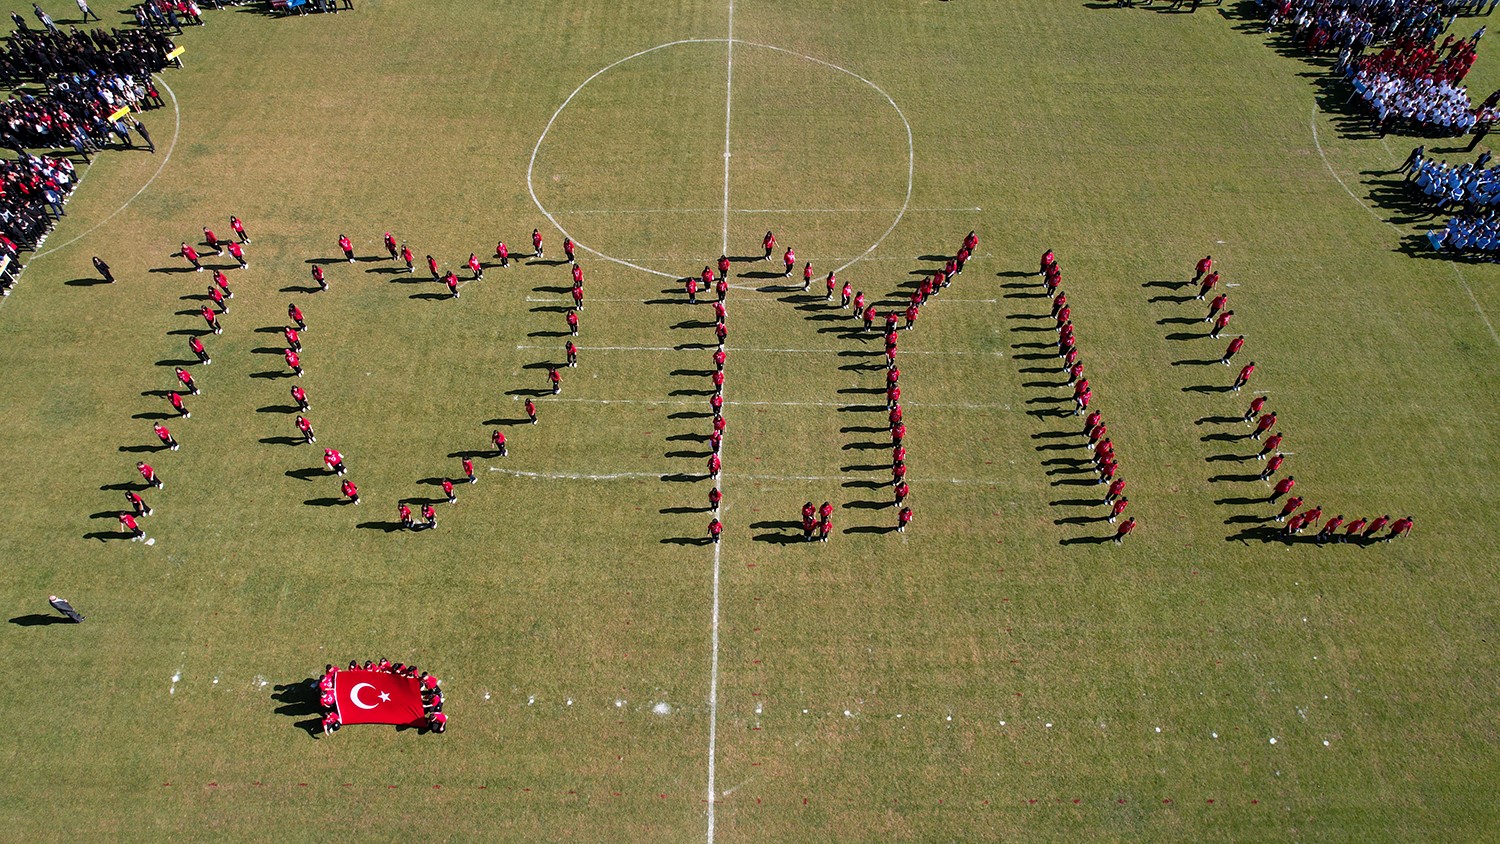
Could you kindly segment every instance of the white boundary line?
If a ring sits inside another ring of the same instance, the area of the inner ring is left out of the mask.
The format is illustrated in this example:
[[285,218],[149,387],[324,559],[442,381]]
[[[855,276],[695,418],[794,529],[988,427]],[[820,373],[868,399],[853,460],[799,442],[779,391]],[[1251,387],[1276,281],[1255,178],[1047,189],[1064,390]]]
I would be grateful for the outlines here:
[[[619,404],[639,404],[653,406],[700,406],[707,403],[702,399],[611,399],[568,397],[549,397],[549,403],[565,402],[608,405]],[[742,400],[742,401],[724,401],[725,406],[827,407],[841,408],[849,406],[856,402],[743,400]],[[1012,410],[1011,404],[943,403],[906,402],[904,406],[944,409],[971,410]],[[884,396],[871,394],[871,401],[884,407]],[[513,400],[519,400],[521,396],[512,396]]]
[[[923,305],[940,302],[970,304],[999,304],[999,300],[994,298],[969,299],[968,298],[931,298]],[[590,298],[586,301],[597,303],[631,304],[652,305],[654,300],[621,298]],[[540,297],[526,296],[525,301],[532,304],[566,304],[572,302],[571,298],[557,297]],[[752,298],[738,304],[743,305],[773,305],[784,307],[784,303],[768,298]],[[738,285],[730,284],[730,288],[754,291],[758,291],[757,287],[746,285]],[[852,323],[860,321],[851,312],[850,317]]]
[[[582,209],[552,210],[558,216],[579,215],[634,215],[693,213],[707,213],[721,209],[711,208],[623,208],[619,209]],[[831,214],[846,213],[894,213],[902,209],[892,208],[788,208],[766,209],[731,209],[732,214],[786,214],[809,213]],[[971,213],[983,211],[981,207],[932,208],[907,208],[910,213]]]
[[[657,352],[702,353],[705,349],[680,349],[673,347],[633,347],[611,346],[580,347],[580,351],[607,352]],[[834,348],[826,349],[754,348],[736,347],[734,352],[741,353],[816,354],[836,355],[843,350]],[[925,355],[923,356],[1004,357],[1004,352],[981,352],[918,350],[901,351],[900,356]],[[518,350],[547,350],[556,351],[556,347],[548,345],[519,344],[514,347]]]
[[[565,98],[546,123],[534,147],[528,163],[526,180],[529,194],[539,210],[560,233],[573,239],[578,248],[605,260],[675,281],[681,279],[680,275],[661,271],[621,258],[611,256],[580,242],[559,222],[555,213],[547,209],[536,194],[534,182],[535,163],[546,137],[563,111],[586,86],[600,75],[628,61],[666,48],[688,44],[717,43],[736,44],[770,50],[805,60],[842,73],[862,82],[884,97],[903,123],[908,146],[907,186],[902,204],[891,224],[880,237],[860,254],[834,269],[835,273],[841,272],[865,258],[878,248],[900,222],[910,206],[914,181],[914,145],[912,128],[905,114],[886,91],[867,78],[844,67],[804,54],[762,43],[735,39],[732,34],[727,38],[682,39],[647,48],[608,64],[588,77]],[[725,239],[727,252],[727,213],[725,219]]]
[[[598,482],[624,480],[658,480],[675,472],[626,472],[602,474],[527,471],[491,466],[488,471],[521,478],[549,481],[558,480]],[[986,486],[997,487],[1014,485],[1012,481],[969,478],[908,478],[907,483],[921,485],[930,483],[957,486]],[[747,481],[785,482],[834,482],[850,480],[848,475],[841,474],[828,476],[764,475],[740,475]]]
[[[1315,102],[1311,110],[1309,124],[1314,144],[1325,167],[1333,178],[1355,202],[1375,219],[1390,228],[1399,235],[1403,233],[1401,229],[1384,219],[1354,193],[1334,169],[1320,141],[1316,125],[1316,117],[1319,111]],[[1452,271],[1467,295],[1475,311],[1482,321],[1495,344],[1500,347],[1500,335],[1479,303],[1465,277],[1453,262],[1445,261]]]
[[[717,694],[719,663],[721,603],[721,535],[713,542],[710,685],[708,697],[709,730],[707,754],[707,819],[706,842],[713,844],[715,838]],[[723,166],[722,254],[728,254],[728,240],[730,193],[730,140],[732,97],[734,37],[734,0],[728,0],[728,10],[726,64],[726,97]],[[723,466],[713,480],[714,488],[723,493]],[[720,448],[722,462],[722,442]]]
[[[151,177],[121,206],[87,230],[67,241],[32,256],[32,261],[36,260],[58,251],[93,233],[131,205],[140,195],[146,191],[169,163],[180,133],[181,113],[178,101],[164,77],[158,76],[162,87],[167,91],[173,102],[175,122],[173,134],[161,163]],[[80,177],[80,188],[82,182]]]

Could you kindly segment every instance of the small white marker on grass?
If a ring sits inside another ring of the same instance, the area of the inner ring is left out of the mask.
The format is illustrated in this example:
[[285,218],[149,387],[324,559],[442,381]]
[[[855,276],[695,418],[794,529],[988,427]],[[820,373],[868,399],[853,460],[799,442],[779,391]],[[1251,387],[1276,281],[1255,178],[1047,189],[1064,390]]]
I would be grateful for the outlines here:
[[672,709],[670,705],[664,701],[660,701],[653,705],[652,712],[657,715],[662,716],[670,715],[672,713]]

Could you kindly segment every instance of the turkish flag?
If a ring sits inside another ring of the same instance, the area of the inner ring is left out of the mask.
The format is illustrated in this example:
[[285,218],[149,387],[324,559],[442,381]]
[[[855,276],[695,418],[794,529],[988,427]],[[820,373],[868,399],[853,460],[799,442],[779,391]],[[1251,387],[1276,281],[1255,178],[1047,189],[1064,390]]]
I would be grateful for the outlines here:
[[388,724],[402,726],[422,726],[426,723],[418,680],[377,671],[355,670],[341,670],[335,673],[334,684],[337,711],[342,724]]

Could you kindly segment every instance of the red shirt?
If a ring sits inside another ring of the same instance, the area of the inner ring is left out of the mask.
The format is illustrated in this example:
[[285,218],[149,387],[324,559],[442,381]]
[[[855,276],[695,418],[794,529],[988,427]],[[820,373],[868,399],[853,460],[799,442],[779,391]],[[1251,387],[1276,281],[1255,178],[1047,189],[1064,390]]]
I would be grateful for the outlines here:
[[705,289],[712,284],[713,278],[713,274],[710,268],[705,267],[701,275],[701,276]]
[[154,468],[147,464],[143,464],[137,468],[143,478],[149,481],[155,478]]
[[351,481],[345,480],[342,485],[342,490],[345,496],[352,498],[357,495],[357,486]]
[[496,252],[497,257],[504,259],[508,257],[508,247],[502,242],[497,243]]
[[1269,451],[1275,450],[1281,443],[1284,435],[1276,434],[1266,440],[1265,448]]
[[289,304],[288,313],[293,320],[300,323],[303,319],[303,315],[299,308],[293,304]]
[[468,266],[476,273],[481,269],[481,265],[476,255],[471,252],[471,257],[468,262]]
[[789,247],[784,254],[784,263],[789,268],[795,265],[796,258],[795,252]]
[[450,479],[444,478],[441,484],[444,493],[451,496],[454,486]]
[[767,250],[774,249],[776,242],[774,234],[768,232],[763,241],[763,247]]
[[119,519],[120,523],[126,530],[134,532],[139,529],[134,517],[130,514],[120,514]]
[[305,390],[298,385],[292,388],[291,393],[295,400],[300,402],[305,401],[306,397]]
[[506,439],[503,432],[496,430],[491,438],[497,446],[505,444]]
[[198,259],[198,254],[192,247],[188,246],[183,248],[182,253],[184,257],[191,261],[194,261]]
[[192,336],[189,341],[190,348],[196,353],[200,353],[204,351],[204,346],[197,336]]
[[1285,478],[1278,482],[1274,488],[1274,492],[1279,495],[1284,494],[1293,489],[1296,483],[1294,478]]
[[572,277],[575,283],[581,284],[583,280],[583,272],[580,266],[575,265],[572,269]]
[[432,273],[436,274],[437,270],[437,262],[432,256],[428,256],[427,261],[429,268]]
[[238,259],[242,257],[243,250],[239,243],[231,240],[227,245],[228,250],[232,256]]
[[532,237],[532,241],[535,248],[539,251],[543,242],[543,236],[535,229]]
[[1136,526],[1136,521],[1132,517],[1121,524],[1117,531],[1117,535],[1123,536],[1128,534],[1134,530]]
[[722,274],[726,274],[730,266],[730,262],[727,257],[721,257],[718,262],[718,267],[721,273]]
[[578,322],[578,318],[576,312],[572,311],[567,312],[566,321],[571,326],[576,326]]
[[1254,365],[1245,365],[1239,374],[1238,380],[1242,381],[1246,381],[1254,371]]
[[409,249],[409,248],[403,246],[401,250],[401,257],[403,261],[409,264],[413,261],[413,255]]
[[289,349],[284,352],[287,365],[291,367],[297,367],[300,363],[300,358],[296,352]]
[[1211,268],[1212,264],[1211,257],[1206,257],[1201,259],[1196,266],[1196,271],[1199,273],[1205,273]]
[[348,252],[348,251],[352,251],[352,242],[345,236],[341,236],[338,241],[341,250]]
[[809,282],[813,275],[813,272],[811,268],[810,262],[805,265],[803,273],[805,282]]

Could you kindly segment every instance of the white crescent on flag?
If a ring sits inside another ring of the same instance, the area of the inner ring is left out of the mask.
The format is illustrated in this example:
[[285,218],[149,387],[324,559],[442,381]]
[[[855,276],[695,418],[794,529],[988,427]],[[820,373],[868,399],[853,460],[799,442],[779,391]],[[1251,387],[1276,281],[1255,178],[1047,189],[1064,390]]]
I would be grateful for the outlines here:
[[358,683],[350,691],[350,701],[360,708],[367,710],[374,709],[377,705],[367,705],[360,701],[359,697],[359,693],[362,688],[374,688],[370,683]]

